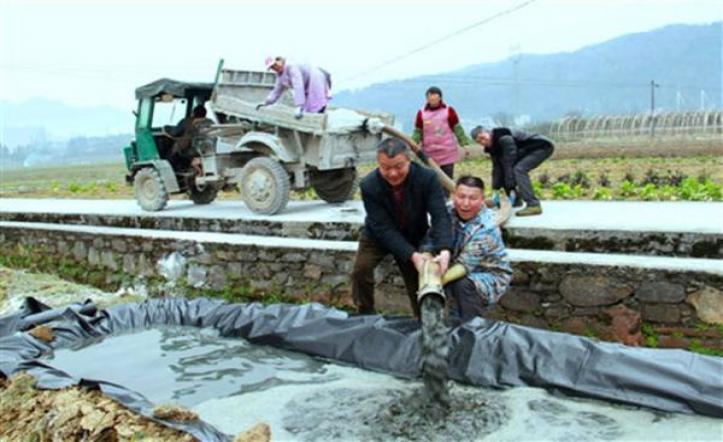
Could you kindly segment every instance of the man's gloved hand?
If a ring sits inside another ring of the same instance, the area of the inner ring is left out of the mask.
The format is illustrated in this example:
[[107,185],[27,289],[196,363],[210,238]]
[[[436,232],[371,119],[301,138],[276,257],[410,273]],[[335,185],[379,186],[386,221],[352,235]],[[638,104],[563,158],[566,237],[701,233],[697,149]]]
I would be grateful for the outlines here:
[[301,119],[303,116],[303,107],[299,106],[300,107],[297,107],[294,113],[294,118],[299,119]]
[[255,109],[257,111],[259,111],[261,108],[266,106],[266,103],[263,102],[261,103],[256,104]]
[[448,270],[442,276],[442,284],[445,285],[456,280],[463,278],[466,274],[466,268],[461,264],[457,263],[451,266],[450,266]]

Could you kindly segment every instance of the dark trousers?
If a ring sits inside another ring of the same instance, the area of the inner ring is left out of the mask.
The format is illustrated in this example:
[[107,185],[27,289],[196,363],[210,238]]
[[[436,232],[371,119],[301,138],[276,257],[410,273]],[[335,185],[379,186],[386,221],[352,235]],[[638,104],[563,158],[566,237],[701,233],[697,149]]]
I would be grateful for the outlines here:
[[[390,252],[381,247],[374,241],[362,235],[359,242],[352,273],[352,296],[359,314],[372,314],[376,312],[374,305],[374,271],[379,264]],[[412,308],[416,317],[420,315],[417,302],[418,282],[418,273],[410,259],[404,262],[395,257],[395,261],[402,275]]]
[[[440,166],[440,169],[451,179],[453,179],[454,171],[454,163],[450,164],[449,164],[442,166]],[[443,188],[444,192],[447,197],[449,197],[450,193],[446,188]]]
[[441,166],[440,165],[441,170],[451,179],[455,178],[454,177],[454,163],[453,163],[445,165]]
[[465,322],[490,310],[490,308],[484,301],[477,291],[473,281],[467,277],[462,278],[449,283],[444,287],[448,308],[450,318],[459,319]]
[[529,172],[537,167],[545,160],[552,155],[554,149],[552,145],[545,141],[539,141],[545,145],[534,149],[527,148],[525,154],[514,164],[513,169],[518,192],[518,198],[522,198],[526,202],[528,206],[540,206],[540,201],[535,195],[531,181],[529,176]]

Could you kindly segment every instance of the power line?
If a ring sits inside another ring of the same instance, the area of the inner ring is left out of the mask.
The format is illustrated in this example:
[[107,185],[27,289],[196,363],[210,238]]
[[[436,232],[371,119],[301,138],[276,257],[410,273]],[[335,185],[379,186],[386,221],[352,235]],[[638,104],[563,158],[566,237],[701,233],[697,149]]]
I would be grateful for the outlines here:
[[537,0],[528,0],[518,5],[510,8],[478,21],[458,30],[454,31],[439,38],[416,48],[408,52],[389,59],[376,65],[371,68],[356,75],[342,80],[343,81],[349,81],[354,80],[387,66],[399,62],[431,47],[463,33],[501,17],[512,13],[530,5]]
[[[649,88],[649,82],[622,82],[600,81],[562,81],[550,79],[522,78],[517,80],[506,77],[455,75],[449,76],[438,75],[434,76],[427,76],[376,84],[368,86],[367,88],[398,88],[401,83],[412,84],[429,84],[432,80],[437,83],[444,84],[448,84],[486,86],[514,86],[518,85],[548,87],[562,87],[579,88],[600,87],[623,88]],[[687,89],[698,90],[702,87],[710,87],[705,85],[686,85],[667,83],[657,83],[660,88],[673,89]]]
[[[622,88],[649,88],[649,82],[628,82],[588,81],[580,82],[538,78],[521,78],[517,80],[507,77],[476,75],[454,75],[446,76],[442,75],[428,75],[402,80],[394,80],[388,83],[378,83],[367,87],[382,88],[397,88],[400,83],[413,84],[428,84],[433,78],[435,82],[453,85],[498,86],[530,86],[544,88],[578,88],[599,87]],[[4,65],[0,64],[0,70],[11,70],[24,71],[42,75],[83,79],[102,79],[107,82],[127,84],[128,80],[127,76],[121,76],[119,72],[103,74],[99,71],[61,67],[40,67]],[[664,83],[657,83],[660,89],[691,90],[698,91],[702,89],[716,89],[716,86],[704,84],[692,85]]]

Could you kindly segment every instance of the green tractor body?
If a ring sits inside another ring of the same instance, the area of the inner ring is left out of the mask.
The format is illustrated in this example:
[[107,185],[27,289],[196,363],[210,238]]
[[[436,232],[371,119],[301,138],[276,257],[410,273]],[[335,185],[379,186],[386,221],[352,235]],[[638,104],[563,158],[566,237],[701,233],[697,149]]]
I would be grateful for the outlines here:
[[192,192],[193,171],[173,161],[174,141],[164,130],[164,126],[174,126],[190,116],[193,108],[197,105],[207,103],[213,91],[213,83],[189,83],[166,79],[161,79],[136,89],[137,109],[134,113],[136,117],[135,128],[135,139],[123,149],[127,170],[126,181],[133,184],[136,198],[143,209],[152,211],[164,209],[170,193]]

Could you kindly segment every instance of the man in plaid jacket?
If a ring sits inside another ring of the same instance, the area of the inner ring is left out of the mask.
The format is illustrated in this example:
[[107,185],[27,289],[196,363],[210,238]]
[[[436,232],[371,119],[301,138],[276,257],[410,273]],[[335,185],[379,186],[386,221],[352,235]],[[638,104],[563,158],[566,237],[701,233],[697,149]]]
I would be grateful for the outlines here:
[[450,316],[466,321],[482,314],[492,305],[498,302],[508,289],[513,273],[507,256],[500,229],[495,222],[493,212],[484,205],[484,183],[479,177],[463,176],[458,181],[453,197],[453,205],[450,209],[454,235],[452,258],[449,271],[443,277],[444,288],[448,301]]

